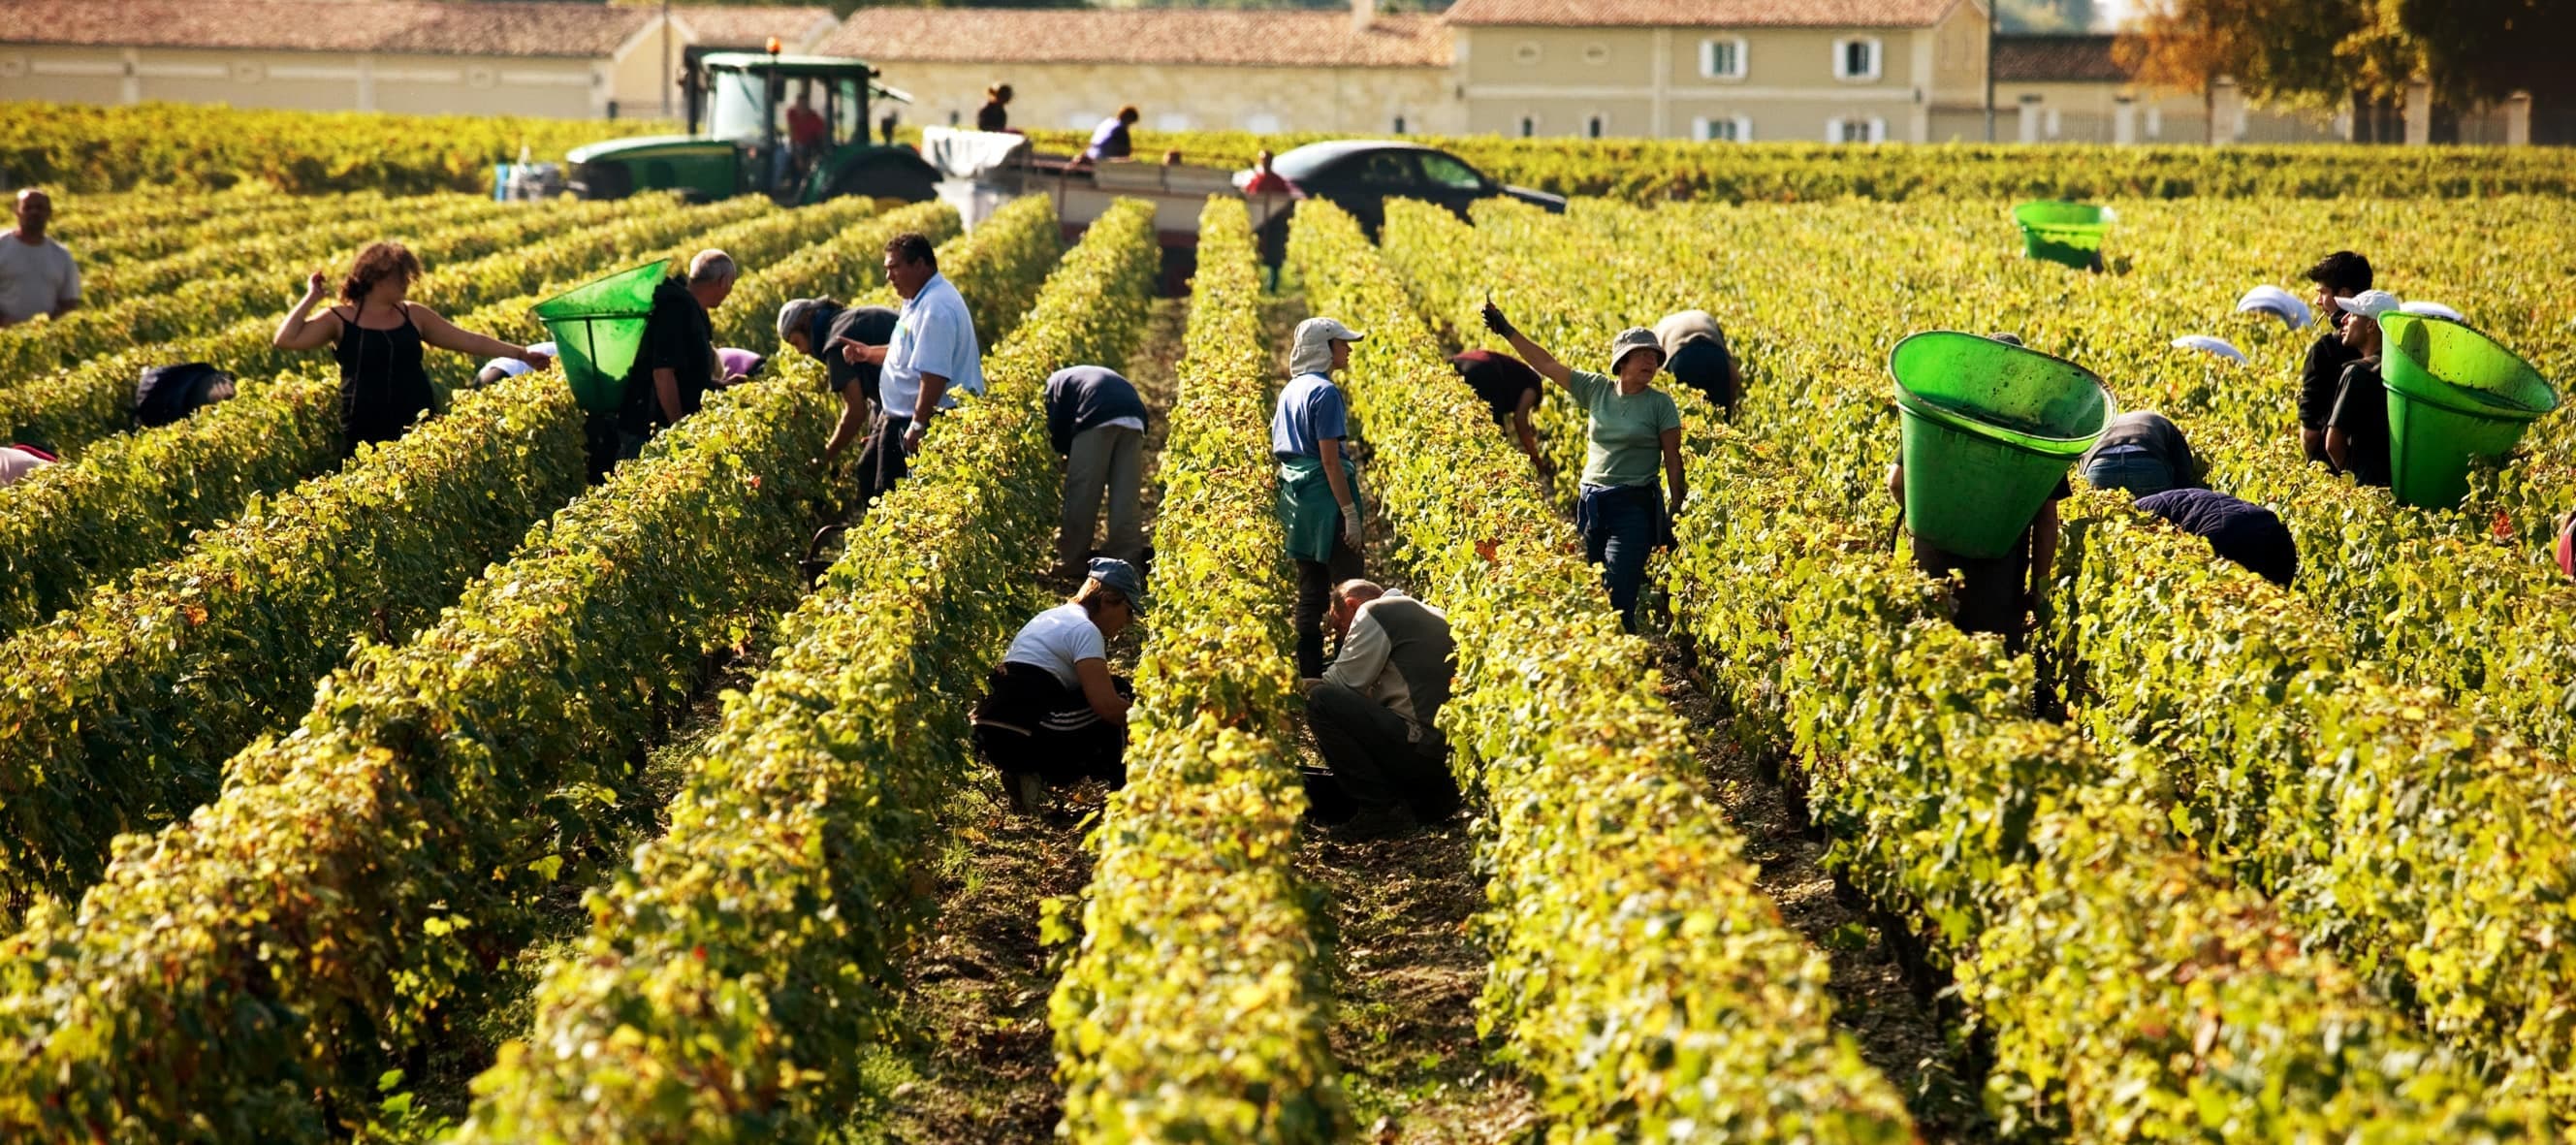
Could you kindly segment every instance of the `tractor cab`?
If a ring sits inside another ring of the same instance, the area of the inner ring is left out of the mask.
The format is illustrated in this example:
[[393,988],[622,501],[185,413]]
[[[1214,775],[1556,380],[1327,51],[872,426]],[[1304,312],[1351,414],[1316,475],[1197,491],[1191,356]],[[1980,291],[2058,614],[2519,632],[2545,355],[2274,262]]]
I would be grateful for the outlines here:
[[583,198],[621,198],[641,190],[677,189],[690,197],[709,200],[756,192],[791,205],[851,194],[915,201],[932,199],[938,174],[910,148],[872,143],[871,96],[909,103],[909,96],[874,83],[875,71],[864,61],[850,58],[737,52],[707,54],[692,61],[685,80],[689,134],[613,140],[573,150],[571,188]]

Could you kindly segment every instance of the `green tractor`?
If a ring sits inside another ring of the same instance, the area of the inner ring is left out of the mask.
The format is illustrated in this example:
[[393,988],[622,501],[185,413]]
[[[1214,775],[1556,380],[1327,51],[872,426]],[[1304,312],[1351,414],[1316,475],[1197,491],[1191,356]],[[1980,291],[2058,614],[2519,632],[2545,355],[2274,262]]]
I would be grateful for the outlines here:
[[940,173],[909,147],[871,143],[869,108],[871,94],[909,103],[909,96],[873,83],[876,72],[864,61],[853,58],[738,52],[706,54],[693,61],[687,80],[689,134],[617,139],[572,150],[570,188],[583,199],[619,199],[640,191],[672,189],[706,201],[759,192],[785,204],[802,204],[850,194],[921,202],[933,198]]

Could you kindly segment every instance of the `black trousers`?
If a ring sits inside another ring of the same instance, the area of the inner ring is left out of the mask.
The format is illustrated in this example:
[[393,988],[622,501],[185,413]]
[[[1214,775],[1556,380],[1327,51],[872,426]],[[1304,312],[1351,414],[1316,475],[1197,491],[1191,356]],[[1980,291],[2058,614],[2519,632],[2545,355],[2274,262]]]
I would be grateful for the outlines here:
[[858,504],[864,506],[892,489],[908,476],[908,458],[902,442],[913,421],[907,416],[880,414],[874,423],[856,461],[859,490]]
[[1457,806],[1461,797],[1446,762],[1446,747],[1436,736],[1419,743],[1411,742],[1408,722],[1395,712],[1346,686],[1323,682],[1309,694],[1305,711],[1320,755],[1337,783],[1364,812],[1388,810],[1402,804],[1426,820],[1445,819]]
[[1960,582],[1954,591],[1954,624],[1969,633],[1991,633],[2003,636],[2008,652],[2020,653],[2026,640],[2027,584],[2031,566],[2030,533],[2026,530],[2007,554],[1996,558],[1967,558],[1913,540],[1913,555],[1917,568],[1936,579],[1957,571]]
[[[1097,717],[1078,688],[1068,688],[1049,671],[1032,665],[1004,662],[988,676],[988,690],[974,713],[975,744],[985,760],[1006,775],[1036,774],[1053,784],[1086,778],[1099,778],[1123,786],[1126,727]],[[1117,692],[1132,699],[1132,684],[1127,678],[1112,676]]]
[[1337,523],[1332,546],[1327,561],[1295,560],[1298,594],[1294,618],[1298,671],[1303,678],[1321,677],[1325,666],[1322,620],[1329,608],[1331,587],[1336,583],[1366,576],[1363,557],[1342,536]]

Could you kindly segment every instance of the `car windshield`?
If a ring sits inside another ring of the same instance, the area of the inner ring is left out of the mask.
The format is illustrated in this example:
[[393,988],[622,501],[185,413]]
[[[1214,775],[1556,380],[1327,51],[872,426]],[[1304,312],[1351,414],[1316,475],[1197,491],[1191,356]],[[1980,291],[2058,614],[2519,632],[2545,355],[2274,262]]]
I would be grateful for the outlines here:
[[1464,190],[1481,190],[1485,182],[1478,173],[1461,161],[1451,156],[1436,152],[1425,152],[1419,156],[1424,173],[1430,182],[1447,189]]
[[750,141],[762,139],[770,129],[768,121],[770,105],[764,85],[765,73],[746,70],[715,71],[710,75],[711,103],[708,132],[711,138]]

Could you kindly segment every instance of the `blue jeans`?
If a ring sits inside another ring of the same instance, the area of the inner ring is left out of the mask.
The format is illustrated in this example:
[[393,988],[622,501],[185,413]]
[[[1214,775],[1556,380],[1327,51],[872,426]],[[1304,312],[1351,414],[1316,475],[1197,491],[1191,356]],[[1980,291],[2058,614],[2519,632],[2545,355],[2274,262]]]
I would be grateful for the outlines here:
[[2176,488],[2175,478],[2170,466],[2160,458],[2139,447],[2124,445],[2113,447],[2095,456],[2082,470],[2083,479],[2097,488],[2127,490],[2134,497],[2142,497]]
[[1627,632],[1637,631],[1636,609],[1645,578],[1646,563],[1655,544],[1661,507],[1654,486],[1586,486],[1582,489],[1577,511],[1577,524],[1584,541],[1587,560],[1604,566],[1604,582],[1613,606]]

